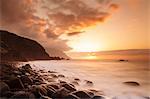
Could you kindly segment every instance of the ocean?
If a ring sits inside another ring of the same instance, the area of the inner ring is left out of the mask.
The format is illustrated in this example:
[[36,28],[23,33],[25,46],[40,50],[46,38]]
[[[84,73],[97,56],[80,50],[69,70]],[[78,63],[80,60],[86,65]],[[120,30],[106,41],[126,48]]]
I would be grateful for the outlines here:
[[[48,61],[33,61],[27,62],[31,64],[32,68],[37,70],[44,69],[45,71],[49,71],[49,70],[58,72],[59,73],[65,75],[65,78],[61,79],[71,83],[74,78],[79,78],[80,80],[79,85],[76,85],[76,88],[79,89],[85,90],[86,89],[94,89],[98,90],[102,92],[108,97],[110,97],[107,99],[150,99],[145,97],[147,97],[150,96],[150,64],[147,62],[129,62],[109,61],[104,61],[84,60],[61,60],[59,61],[52,60]],[[127,81],[135,81],[139,83],[141,85],[139,86],[133,86],[122,83]],[[90,86],[85,83],[86,80],[92,81],[94,85],[90,85]]]

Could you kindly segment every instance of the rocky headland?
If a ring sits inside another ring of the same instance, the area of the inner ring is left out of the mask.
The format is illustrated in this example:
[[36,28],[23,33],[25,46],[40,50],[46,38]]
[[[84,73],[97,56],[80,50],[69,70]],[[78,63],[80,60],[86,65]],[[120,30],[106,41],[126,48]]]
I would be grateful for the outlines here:
[[33,40],[19,36],[13,33],[7,32],[9,31],[0,30],[0,47],[1,61],[24,61],[41,60],[59,60],[66,59],[62,56],[50,56],[42,46],[37,42]]

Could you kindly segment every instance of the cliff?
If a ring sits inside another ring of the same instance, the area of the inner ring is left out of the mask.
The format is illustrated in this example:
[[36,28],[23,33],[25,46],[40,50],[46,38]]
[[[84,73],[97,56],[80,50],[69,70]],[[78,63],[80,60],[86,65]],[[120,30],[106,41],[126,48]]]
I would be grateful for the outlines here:
[[21,61],[38,60],[47,60],[52,58],[53,57],[49,57],[48,53],[45,50],[40,44],[33,40],[18,36],[17,35],[6,31],[0,30],[0,38],[1,36],[0,43],[0,48],[1,60],[4,61]]

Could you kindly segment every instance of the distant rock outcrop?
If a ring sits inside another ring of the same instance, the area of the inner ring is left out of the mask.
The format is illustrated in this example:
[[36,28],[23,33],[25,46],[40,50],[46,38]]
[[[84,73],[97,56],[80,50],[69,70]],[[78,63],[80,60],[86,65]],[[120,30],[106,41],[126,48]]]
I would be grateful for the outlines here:
[[37,60],[47,60],[53,58],[51,57],[50,57],[43,47],[40,44],[33,40],[18,36],[17,35],[6,31],[0,30],[0,38],[1,36],[0,43],[0,48],[1,60],[4,61],[20,61]]

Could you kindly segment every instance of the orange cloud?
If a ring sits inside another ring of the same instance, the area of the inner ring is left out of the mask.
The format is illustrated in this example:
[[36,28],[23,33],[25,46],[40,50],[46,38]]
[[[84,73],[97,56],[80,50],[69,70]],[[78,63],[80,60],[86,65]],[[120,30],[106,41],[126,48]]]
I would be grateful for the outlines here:
[[[57,34],[61,35],[61,33],[74,32],[79,31],[84,28],[95,25],[101,22],[104,22],[111,14],[111,12],[109,12],[109,7],[107,10],[107,5],[104,12],[103,9],[104,8],[98,8],[92,7],[84,2],[80,0],[59,0],[55,1],[53,0],[49,0],[49,5],[50,4],[53,4],[57,7],[52,8],[45,5],[45,9],[49,10],[49,14],[48,15],[51,22],[52,20],[52,25],[54,29],[54,32],[57,32]],[[106,4],[107,2],[110,7],[112,8],[110,9],[114,9],[118,7],[117,4],[109,4],[111,3],[107,0]],[[93,0],[93,2],[96,2],[96,0]],[[48,3],[46,0],[45,1],[45,3]],[[97,2],[100,3],[100,2],[101,1]],[[57,30],[55,29],[56,27],[57,29]],[[106,1],[106,0],[102,0],[105,1]]]
[[119,7],[120,6],[116,4],[112,4],[108,7],[113,11],[114,11],[118,9]]
[[78,31],[80,32],[75,32],[67,33],[68,36],[72,36],[77,35],[83,33],[83,30],[82,32]]
[[[58,37],[62,34],[66,34],[70,36],[80,34],[80,32],[76,32],[76,31],[80,31],[84,28],[95,25],[101,22],[103,22],[112,14],[109,9],[108,6],[98,7],[94,7],[88,4],[85,2],[90,2],[87,0],[88,1],[78,0],[2,0],[0,1],[1,5],[0,7],[1,11],[1,21],[0,28],[8,31],[17,33],[20,35],[22,35],[36,40],[43,44],[46,48],[51,48],[49,47],[65,50],[65,51],[71,49],[66,45],[66,41],[64,41],[59,39]],[[93,0],[92,2],[103,5],[103,4],[108,5],[112,8],[114,9],[118,8],[116,4],[110,4],[110,0],[99,0],[99,2],[96,1],[98,0]],[[39,14],[39,12],[44,13],[44,15]],[[60,46],[60,42],[62,41],[61,45],[61,49]],[[52,42],[54,43],[49,43]]]

